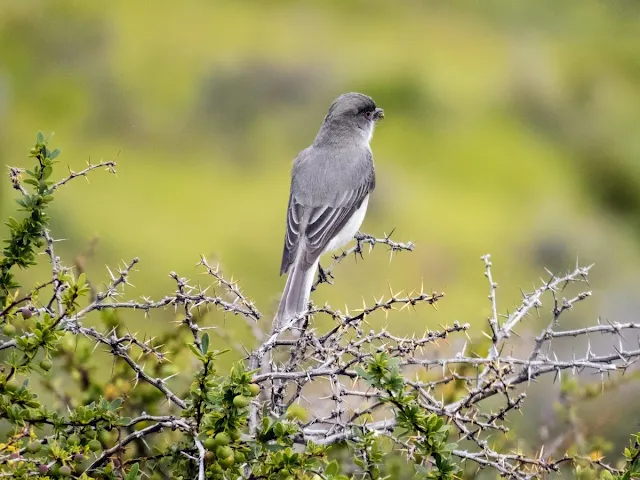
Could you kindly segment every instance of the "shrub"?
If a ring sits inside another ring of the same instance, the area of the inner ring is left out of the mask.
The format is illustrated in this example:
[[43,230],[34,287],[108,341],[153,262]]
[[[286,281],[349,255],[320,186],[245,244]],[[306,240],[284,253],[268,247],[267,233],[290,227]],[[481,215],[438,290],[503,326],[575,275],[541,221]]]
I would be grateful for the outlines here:
[[[8,218],[8,237],[0,263],[0,324],[5,339],[0,342],[3,366],[0,375],[0,415],[4,432],[0,450],[0,476],[16,478],[198,478],[309,479],[380,478],[411,469],[416,478],[475,478],[481,468],[507,478],[526,479],[566,470],[581,478],[631,479],[640,475],[640,436],[634,435],[619,465],[605,464],[595,438],[575,446],[570,430],[548,450],[519,448],[504,419],[524,403],[528,384],[539,376],[552,375],[561,380],[562,408],[594,395],[594,388],[577,383],[576,371],[592,371],[602,376],[627,370],[640,355],[640,350],[617,348],[602,356],[589,350],[583,355],[561,360],[552,349],[554,339],[609,334],[640,328],[640,323],[603,323],[571,330],[560,330],[560,317],[592,294],[584,289],[590,268],[577,266],[565,275],[551,275],[531,292],[523,293],[522,303],[509,315],[499,315],[490,255],[483,256],[491,309],[486,338],[470,342],[470,325],[456,323],[409,338],[394,336],[389,330],[368,328],[367,318],[399,308],[416,308],[442,301],[442,292],[391,293],[356,312],[342,313],[327,306],[311,306],[309,313],[278,330],[270,330],[269,323],[237,285],[203,257],[199,262],[214,286],[214,293],[171,272],[176,290],[160,299],[129,300],[124,297],[137,258],[111,271],[103,289],[57,257],[47,209],[60,187],[99,168],[115,172],[115,161],[103,161],[56,181],[52,179],[59,150],[51,151],[40,133],[30,155],[35,164],[32,170],[10,168],[10,180],[18,195],[20,219]],[[256,346],[228,371],[219,372],[219,359],[225,352],[214,349],[206,328],[199,325],[206,308],[220,309],[247,321],[255,334]],[[119,313],[126,310],[150,311],[167,308],[182,312],[178,331],[143,340],[129,332]],[[550,304],[550,321],[521,357],[504,353],[518,326],[533,312],[541,312]],[[334,268],[351,254],[363,255],[363,247],[386,247],[393,252],[412,251],[413,244],[359,234],[353,247],[334,258],[330,268],[321,269],[317,284],[331,280]],[[19,287],[14,276],[15,268],[30,269],[43,249],[49,262],[51,275],[28,287]],[[92,356],[97,347],[112,356],[112,371],[107,377]],[[169,362],[168,351],[176,358],[191,356],[196,371],[181,371]],[[456,335],[469,337],[460,351],[452,354],[441,343]],[[311,319],[320,315],[332,317],[335,326],[321,331]],[[62,388],[51,378],[65,375],[76,388]]]

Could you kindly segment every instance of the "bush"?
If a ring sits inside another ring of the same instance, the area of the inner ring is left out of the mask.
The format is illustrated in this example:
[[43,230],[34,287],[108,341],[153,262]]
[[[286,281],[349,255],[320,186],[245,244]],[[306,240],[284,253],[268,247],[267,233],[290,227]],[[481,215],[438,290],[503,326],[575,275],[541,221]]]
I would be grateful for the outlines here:
[[[115,161],[102,161],[57,181],[51,180],[59,151],[50,149],[41,133],[30,154],[35,164],[32,170],[10,169],[10,180],[17,193],[22,219],[8,219],[9,235],[0,264],[0,324],[5,338],[0,344],[4,364],[0,377],[0,415],[4,432],[0,450],[0,475],[15,478],[198,478],[308,479],[381,478],[400,475],[439,479],[476,478],[482,468],[507,478],[528,479],[566,470],[580,478],[630,479],[640,475],[640,435],[635,435],[617,467],[604,462],[595,438],[576,446],[569,430],[550,450],[520,450],[504,419],[523,404],[530,381],[549,374],[562,380],[563,409],[596,393],[589,384],[583,389],[574,373],[584,370],[604,375],[627,370],[640,356],[640,350],[617,349],[600,356],[589,350],[583,355],[560,360],[551,347],[554,339],[604,334],[621,335],[623,331],[640,328],[640,324],[604,323],[572,330],[559,330],[560,316],[591,295],[588,290],[566,293],[585,284],[590,268],[578,266],[565,275],[550,275],[537,289],[523,295],[522,304],[509,315],[499,316],[490,255],[483,256],[491,306],[487,339],[465,341],[461,351],[453,354],[439,343],[457,335],[468,335],[469,325],[457,323],[404,339],[384,329],[369,329],[366,318],[395,309],[437,304],[444,294],[419,291],[406,295],[393,292],[356,312],[342,313],[327,306],[312,306],[307,315],[278,330],[270,330],[258,309],[222,271],[202,257],[200,263],[219,295],[171,273],[177,290],[158,300],[129,301],[123,297],[137,258],[113,271],[103,289],[77,269],[66,266],[57,255],[46,212],[60,187],[99,168],[115,172]],[[208,332],[198,324],[207,308],[221,309],[249,322],[258,345],[228,371],[218,372],[221,351],[213,349]],[[129,332],[119,314],[125,310],[153,311],[172,307],[182,313],[179,330],[143,340]],[[503,354],[516,329],[532,311],[540,311],[550,301],[550,322],[522,357]],[[351,254],[363,255],[363,246],[383,246],[394,252],[413,250],[413,244],[359,234],[353,247],[334,258],[330,267],[321,270],[317,283],[329,282],[336,266]],[[51,275],[26,288],[18,286],[13,272],[33,267],[42,249],[49,260]],[[92,353],[99,347],[112,356],[113,370],[106,379]],[[167,350],[176,358],[190,356],[196,371],[181,371],[169,362]],[[321,315],[332,317],[336,326],[320,332],[311,319]],[[62,389],[51,378],[64,375],[76,386]],[[574,424],[580,420],[570,416],[568,422]]]

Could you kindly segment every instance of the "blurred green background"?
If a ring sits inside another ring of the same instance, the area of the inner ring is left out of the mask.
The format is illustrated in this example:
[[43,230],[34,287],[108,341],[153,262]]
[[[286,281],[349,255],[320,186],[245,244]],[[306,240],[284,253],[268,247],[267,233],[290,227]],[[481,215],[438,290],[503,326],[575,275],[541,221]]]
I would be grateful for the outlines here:
[[[527,291],[549,269],[560,273],[580,262],[596,264],[591,280],[595,296],[566,319],[574,326],[593,323],[598,315],[617,321],[638,321],[640,275],[640,3],[632,1],[366,1],[282,2],[198,1],[176,2],[1,0],[0,5],[0,165],[29,166],[27,155],[38,129],[56,134],[51,145],[62,148],[61,162],[79,170],[88,159],[118,158],[118,178],[100,172],[61,191],[53,207],[53,236],[66,239],[57,251],[70,264],[81,254],[90,279],[97,283],[108,279],[105,267],[138,256],[141,262],[128,295],[160,297],[174,290],[169,271],[206,283],[195,265],[201,253],[220,261],[226,273],[234,276],[270,321],[284,283],[279,273],[291,163],[297,152],[311,143],[331,101],[343,91],[361,91],[372,96],[387,114],[372,140],[378,180],[363,230],[379,237],[395,228],[394,239],[416,241],[416,252],[389,257],[382,247],[357,264],[350,258],[337,269],[334,287],[323,286],[312,296],[316,302],[358,308],[366,298],[393,290],[420,288],[447,292],[438,309],[390,314],[390,330],[405,335],[456,320],[473,324],[476,338],[490,311],[480,255],[492,253],[502,313],[517,306],[520,287]],[[615,427],[606,436],[619,441],[631,433],[622,416],[639,414],[638,406],[624,400],[632,391],[628,388],[611,401],[628,407],[606,413]],[[207,317],[207,325],[219,325],[246,345],[252,342],[248,327],[239,318],[218,314]],[[138,331],[152,333],[172,326],[172,310],[145,319],[132,313],[131,324]],[[526,424],[553,423],[551,403],[535,401],[527,405]],[[1,218],[14,212],[13,191],[6,180],[0,183]],[[526,338],[540,325],[533,317],[517,331]],[[593,338],[594,346],[609,349],[610,341]]]

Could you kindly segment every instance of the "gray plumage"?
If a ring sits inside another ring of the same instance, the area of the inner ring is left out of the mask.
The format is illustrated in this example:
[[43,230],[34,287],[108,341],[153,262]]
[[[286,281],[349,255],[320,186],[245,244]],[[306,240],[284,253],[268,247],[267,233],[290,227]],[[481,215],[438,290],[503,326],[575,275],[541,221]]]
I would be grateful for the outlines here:
[[369,195],[375,186],[375,175],[372,152],[369,145],[376,121],[384,116],[382,109],[378,108],[370,97],[359,93],[348,93],[340,96],[332,104],[312,145],[299,153],[293,167],[283,254],[280,274],[289,273],[274,325],[278,328],[306,311],[319,259],[322,254],[339,248],[351,240],[359,228],[365,215]]

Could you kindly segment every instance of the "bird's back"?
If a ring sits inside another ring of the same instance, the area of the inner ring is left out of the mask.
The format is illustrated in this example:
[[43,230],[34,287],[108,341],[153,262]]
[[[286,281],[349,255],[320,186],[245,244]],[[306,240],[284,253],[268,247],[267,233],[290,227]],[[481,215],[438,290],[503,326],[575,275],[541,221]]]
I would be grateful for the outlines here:
[[300,152],[295,161],[292,173],[291,194],[298,202],[306,207],[327,206],[334,206],[339,204],[341,198],[356,185],[369,185],[368,191],[372,191],[375,184],[375,174],[372,153],[368,147],[357,146],[320,148],[312,146]]

